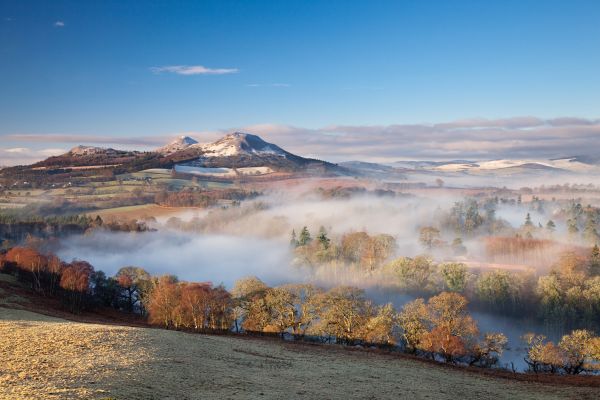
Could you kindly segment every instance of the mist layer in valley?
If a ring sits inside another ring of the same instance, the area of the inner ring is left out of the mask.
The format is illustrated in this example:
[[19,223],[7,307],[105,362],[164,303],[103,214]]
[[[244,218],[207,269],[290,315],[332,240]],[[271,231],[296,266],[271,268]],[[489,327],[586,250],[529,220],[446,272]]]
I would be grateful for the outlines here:
[[[302,269],[294,265],[294,252],[289,242],[293,230],[297,235],[304,226],[315,236],[323,228],[332,240],[353,232],[391,235],[396,241],[391,257],[413,257],[425,253],[440,261],[458,260],[462,261],[493,262],[486,252],[484,240],[488,236],[510,233],[523,225],[528,214],[534,227],[544,226],[552,219],[560,218],[561,210],[557,204],[549,202],[543,207],[517,203],[515,194],[505,195],[513,201],[494,205],[494,218],[498,223],[498,232],[492,233],[483,228],[467,236],[448,230],[441,229],[440,239],[448,243],[460,236],[467,250],[459,256],[450,252],[424,246],[420,238],[420,229],[429,226],[439,226],[456,204],[465,200],[466,194],[453,190],[442,190],[424,195],[363,192],[345,193],[340,197],[308,188],[273,192],[237,206],[183,211],[175,216],[148,220],[149,225],[156,231],[131,233],[99,231],[62,240],[58,255],[65,259],[84,259],[111,275],[125,265],[141,266],[154,274],[174,274],[184,280],[198,280],[222,283],[229,287],[235,280],[252,274],[270,284],[288,281],[317,279],[326,284],[352,284],[365,287],[370,281],[362,276],[358,279],[352,279],[341,272],[344,266],[339,267],[338,281],[333,275],[315,275],[315,270]],[[557,220],[551,239],[557,249],[545,248],[549,260],[561,249],[560,245],[569,243],[566,226]],[[539,267],[547,264],[547,260],[529,260],[524,256],[527,264]]]
[[[338,262],[319,265],[299,261],[296,249],[289,243],[293,232],[298,235],[305,226],[314,239],[323,230],[332,242],[339,242],[348,234],[363,232],[373,235],[389,235],[394,238],[394,248],[386,263],[400,257],[415,257],[426,254],[437,262],[462,262],[475,273],[499,268],[534,275],[548,273],[562,250],[575,245],[567,229],[565,213],[571,206],[568,201],[544,200],[503,189],[482,191],[443,189],[409,193],[369,190],[325,190],[307,186],[289,190],[273,191],[252,200],[228,207],[184,211],[175,216],[147,220],[148,224],[155,230],[146,232],[111,232],[99,230],[62,240],[58,254],[64,260],[83,259],[112,276],[123,266],[141,266],[153,275],[172,274],[185,281],[209,281],[231,289],[236,281],[247,276],[256,276],[272,287],[287,283],[311,283],[327,288],[340,285],[350,285],[366,289],[368,297],[378,304],[392,303],[397,310],[420,295],[405,292],[395,284],[394,275],[387,275]],[[506,316],[475,308],[473,312],[482,332],[499,331],[508,335],[509,347],[500,362],[524,371],[523,349],[520,337],[527,332],[536,331],[556,341],[566,330],[514,315]],[[503,254],[490,254],[489,238],[523,236],[533,233],[543,246],[511,258]],[[490,220],[466,235],[445,226],[453,212],[470,207],[474,198],[480,213]],[[439,245],[427,247],[420,233],[425,226],[439,228]],[[465,251],[457,254],[450,245],[458,236]],[[550,231],[546,227],[550,220],[555,220],[555,228]]]

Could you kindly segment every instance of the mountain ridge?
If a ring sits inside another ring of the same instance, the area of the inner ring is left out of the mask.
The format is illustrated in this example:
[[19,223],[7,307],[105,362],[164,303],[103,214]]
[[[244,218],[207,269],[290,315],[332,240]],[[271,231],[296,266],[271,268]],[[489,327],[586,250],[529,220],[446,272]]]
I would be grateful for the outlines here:
[[231,170],[226,176],[237,176],[238,168],[246,168],[246,173],[254,176],[278,173],[317,176],[343,175],[348,173],[347,169],[325,161],[302,157],[289,152],[274,144],[265,141],[257,135],[234,131],[211,143],[201,143],[188,136],[181,136],[165,145],[152,151],[136,151],[80,145],[74,147],[64,154],[54,156],[30,165],[9,167],[0,170],[0,180],[7,183],[17,178],[23,182],[30,181],[59,183],[65,181],[96,178],[131,173],[153,168],[171,169],[178,173],[186,175],[200,174],[204,175],[202,169],[223,168]]

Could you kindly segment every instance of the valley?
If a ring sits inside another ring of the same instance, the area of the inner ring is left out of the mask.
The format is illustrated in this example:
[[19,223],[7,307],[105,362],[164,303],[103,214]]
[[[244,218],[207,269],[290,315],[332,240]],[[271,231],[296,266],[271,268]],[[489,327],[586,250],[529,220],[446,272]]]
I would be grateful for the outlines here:
[[[215,351],[225,363],[253,364],[244,357],[264,352],[267,360],[284,358],[292,371],[319,358],[355,357],[356,368],[345,371],[361,383],[358,372],[380,376],[385,355],[348,351],[356,346],[392,347],[398,353],[391,368],[413,381],[412,372],[437,371],[423,383],[432,397],[444,398],[445,392],[433,384],[436,374],[451,374],[442,379],[468,379],[467,365],[492,374],[484,379],[509,379],[501,391],[508,398],[547,398],[544,384],[518,383],[541,371],[544,375],[569,370],[569,364],[553,364],[535,355],[538,348],[551,349],[585,331],[582,382],[594,384],[597,371],[597,322],[600,255],[593,244],[599,239],[600,187],[593,184],[595,167],[558,170],[562,161],[547,168],[530,160],[489,162],[412,162],[402,166],[355,162],[336,164],[301,158],[255,136],[236,132],[208,145],[184,136],[150,153],[79,146],[65,154],[31,165],[1,170],[0,219],[3,237],[0,268],[40,293],[47,293],[75,313],[107,309],[168,331],[128,328],[87,327],[61,321],[43,325],[44,331],[59,327],[63,332],[90,329],[104,339],[121,335],[142,353],[124,352],[115,369],[125,371],[137,356],[144,362],[130,368],[149,368],[143,376],[169,374],[162,345],[179,355],[180,346],[198,347],[198,352]],[[448,350],[431,311],[421,310],[416,342],[406,321],[412,309],[436,300],[454,302],[466,324],[451,336],[458,347]],[[88,385],[83,371],[65,393],[76,398],[115,391],[130,393],[106,364],[92,367],[106,375],[106,384]],[[325,348],[246,337],[200,336],[171,331],[233,333],[297,335],[300,326],[314,340],[342,345]],[[218,319],[199,327],[185,307],[209,307],[201,299],[208,292],[223,310]],[[235,395],[237,375],[230,375],[225,383],[206,392],[190,387],[190,393],[210,393],[220,399]],[[339,331],[338,318],[337,303],[350,307],[356,325]],[[160,397],[165,393],[141,377],[134,392]],[[174,373],[192,379],[198,366],[186,356]],[[267,372],[274,387],[264,388],[264,396],[277,398],[279,380],[289,379],[283,369],[280,376]],[[393,385],[378,393],[384,398],[415,392],[416,388]],[[240,296],[238,287],[255,279],[260,291]],[[474,395],[492,395],[478,376]],[[61,276],[79,275],[83,286],[70,286]],[[339,384],[332,375],[330,398],[338,398]],[[122,272],[141,274],[138,283],[122,278]],[[210,364],[210,372],[219,374],[226,364]],[[155,302],[169,293],[173,298],[160,307]],[[452,364],[460,369],[438,369],[435,363]],[[569,178],[574,183],[552,184],[552,180]],[[539,341],[539,345],[525,342],[530,333]],[[238,387],[250,397],[253,385]],[[277,316],[292,311],[293,320]],[[275,369],[262,361],[256,368]],[[530,392],[510,388],[523,384]],[[298,386],[298,396],[311,394]],[[235,350],[240,342],[251,350]],[[58,395],[62,389],[42,388]],[[544,185],[526,186],[541,179]]]
[[325,399],[428,399],[600,400],[600,95],[599,65],[600,1],[405,1],[399,0],[223,1],[152,1],[0,0],[0,400]]

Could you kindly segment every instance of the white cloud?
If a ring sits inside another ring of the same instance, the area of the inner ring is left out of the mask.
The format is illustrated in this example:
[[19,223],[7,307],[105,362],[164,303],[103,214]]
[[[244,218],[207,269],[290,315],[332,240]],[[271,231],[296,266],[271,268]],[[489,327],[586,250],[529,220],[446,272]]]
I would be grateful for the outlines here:
[[147,147],[156,146],[164,144],[164,138],[155,136],[133,137],[122,137],[106,135],[93,135],[71,134],[9,134],[0,136],[6,141],[34,143],[71,143],[87,145],[110,145],[133,146],[140,146]]
[[25,153],[29,151],[30,150],[27,148],[9,148],[4,150],[8,153],[16,153],[14,154]]
[[232,74],[240,72],[237,68],[218,68],[214,69],[205,67],[201,65],[190,66],[186,65],[177,65],[175,66],[152,67],[151,71],[157,74],[165,72],[170,73],[174,73],[180,75],[215,75]]
[[57,27],[61,28],[65,26],[65,23],[64,22],[59,20],[60,21],[56,21],[53,25],[55,26],[53,27]]

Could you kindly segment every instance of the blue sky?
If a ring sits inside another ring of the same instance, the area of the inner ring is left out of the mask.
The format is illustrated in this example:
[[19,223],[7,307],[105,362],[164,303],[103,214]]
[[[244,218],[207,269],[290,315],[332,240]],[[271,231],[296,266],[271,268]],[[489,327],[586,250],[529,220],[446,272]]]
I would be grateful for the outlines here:
[[[271,137],[277,137],[276,126],[296,127],[298,132],[334,126],[351,127],[430,124],[476,118],[501,119],[530,115],[544,119],[569,116],[596,121],[600,104],[600,1],[592,1],[254,1],[130,1],[47,1],[1,0],[0,13],[0,148],[64,147],[68,135],[85,138],[114,138],[116,144],[127,138],[169,137],[181,132],[219,132],[241,127],[268,126]],[[34,140],[22,141],[22,135],[36,135]]]

